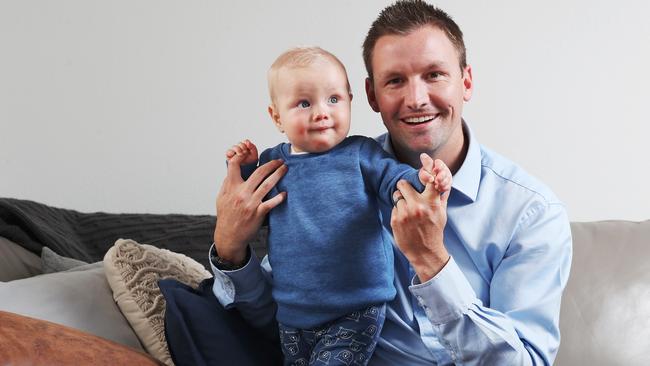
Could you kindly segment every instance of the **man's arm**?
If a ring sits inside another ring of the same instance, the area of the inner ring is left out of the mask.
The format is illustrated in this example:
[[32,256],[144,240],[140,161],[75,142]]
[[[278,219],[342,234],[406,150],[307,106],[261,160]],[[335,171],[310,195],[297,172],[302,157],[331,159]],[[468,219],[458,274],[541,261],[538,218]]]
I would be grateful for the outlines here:
[[215,277],[213,291],[221,304],[227,307],[236,306],[244,318],[253,326],[263,328],[271,322],[275,304],[271,301],[268,279],[256,256],[249,250],[247,243],[258,233],[267,213],[283,201],[287,194],[283,192],[263,202],[264,198],[273,188],[286,172],[287,168],[281,161],[275,160],[267,162],[254,171],[246,181],[242,180],[240,165],[242,158],[234,155],[229,161],[227,175],[218,194],[216,205],[217,219],[214,235],[214,246],[210,248],[210,256],[214,255],[234,265],[243,268],[233,271],[223,271],[213,266]]
[[[248,249],[248,259],[243,267],[231,270],[225,270],[218,267],[212,259],[217,255],[213,245],[210,249],[211,267],[216,279],[213,284],[213,292],[220,303],[227,309],[236,307],[244,319],[253,327],[271,332],[275,332],[274,324],[276,305],[271,296],[271,284],[272,278],[271,269],[266,258],[261,263],[253,251]],[[277,334],[266,334],[271,338]]]
[[[448,351],[455,363],[473,365],[485,364],[514,365],[552,364],[559,345],[559,317],[561,294],[568,278],[571,256],[571,236],[569,222],[562,204],[539,204],[531,207],[523,217],[509,244],[504,258],[495,269],[490,285],[490,304],[482,304],[452,257],[438,269],[433,263],[431,271],[416,267],[426,265],[424,260],[411,262],[418,275],[410,289],[440,337],[443,345]],[[417,235],[402,235],[408,226],[407,221],[401,221],[397,230],[394,225],[395,241],[411,250],[418,245]],[[422,204],[423,197],[406,188],[405,200]],[[425,242],[435,251],[435,241]],[[432,209],[428,214],[435,216],[437,209]],[[438,217],[447,217],[438,212]],[[401,215],[408,216],[406,211]],[[400,209],[408,208],[400,205]]]
[[229,160],[227,173],[217,197],[216,210],[218,219],[215,226],[214,241],[218,255],[223,259],[235,264],[243,264],[246,254],[247,243],[253,238],[261,226],[267,213],[282,202],[286,196],[285,191],[265,201],[262,201],[287,171],[287,167],[280,160],[273,160],[266,163],[257,168],[246,181],[242,178],[240,165],[243,156],[235,155]]

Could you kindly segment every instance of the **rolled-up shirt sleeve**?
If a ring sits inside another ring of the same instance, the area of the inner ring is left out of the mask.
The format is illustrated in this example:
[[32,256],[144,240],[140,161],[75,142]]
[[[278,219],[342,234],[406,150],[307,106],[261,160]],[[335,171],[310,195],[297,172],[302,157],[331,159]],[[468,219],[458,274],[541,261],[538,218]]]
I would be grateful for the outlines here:
[[[215,278],[212,290],[219,302],[227,309],[236,308],[248,323],[255,327],[264,327],[274,320],[276,305],[271,296],[270,271],[270,265],[263,266],[259,259],[250,248],[250,258],[244,267],[236,270],[228,271],[221,270],[209,261]],[[215,249],[213,244],[209,252],[210,258],[214,253]]]

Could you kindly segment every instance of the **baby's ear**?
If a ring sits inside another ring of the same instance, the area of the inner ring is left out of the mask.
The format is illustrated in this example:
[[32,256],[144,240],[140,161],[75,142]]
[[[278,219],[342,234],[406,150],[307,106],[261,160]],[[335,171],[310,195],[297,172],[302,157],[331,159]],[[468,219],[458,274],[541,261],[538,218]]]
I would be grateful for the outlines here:
[[284,132],[278,111],[277,113],[277,108],[272,104],[268,106],[268,112],[275,126],[277,127],[280,132],[284,133]]

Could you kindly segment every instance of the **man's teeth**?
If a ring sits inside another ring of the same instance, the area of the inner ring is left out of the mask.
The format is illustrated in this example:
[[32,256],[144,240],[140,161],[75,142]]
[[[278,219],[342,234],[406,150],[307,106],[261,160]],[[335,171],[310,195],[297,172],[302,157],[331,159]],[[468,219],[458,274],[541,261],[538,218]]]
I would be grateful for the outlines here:
[[413,117],[404,119],[404,122],[409,123],[420,123],[431,120],[435,118],[435,116],[431,115],[432,116]]

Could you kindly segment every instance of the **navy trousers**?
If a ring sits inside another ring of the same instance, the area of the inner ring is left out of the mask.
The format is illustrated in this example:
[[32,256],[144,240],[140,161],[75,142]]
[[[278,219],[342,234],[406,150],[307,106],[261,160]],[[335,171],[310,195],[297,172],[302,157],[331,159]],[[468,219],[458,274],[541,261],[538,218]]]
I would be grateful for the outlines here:
[[285,366],[305,366],[310,365],[327,366],[363,366],[367,365],[376,346],[385,319],[386,303],[356,311],[315,329],[298,329],[279,324],[280,336]]
[[159,280],[159,287],[166,301],[165,326],[165,334],[172,359],[177,366],[206,366],[210,365],[239,366],[271,366],[282,365],[282,355],[277,324],[270,324],[268,329],[258,330],[248,325],[236,310],[226,310],[218,301],[212,291],[213,277],[203,281],[195,290],[173,279]]

